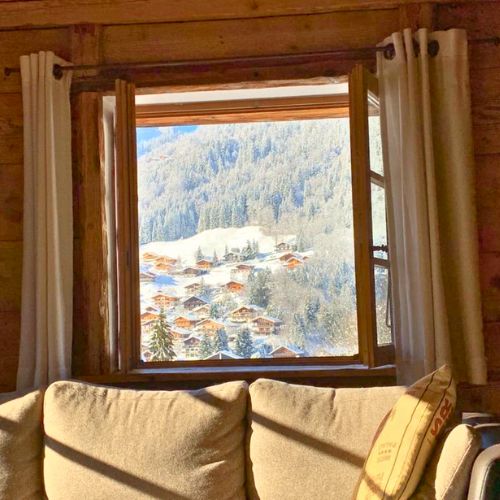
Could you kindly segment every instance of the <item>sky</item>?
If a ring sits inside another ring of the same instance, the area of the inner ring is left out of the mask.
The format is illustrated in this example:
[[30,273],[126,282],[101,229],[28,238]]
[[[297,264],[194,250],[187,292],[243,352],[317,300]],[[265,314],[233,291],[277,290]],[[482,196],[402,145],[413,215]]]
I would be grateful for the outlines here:
[[[137,143],[139,143],[160,136],[162,132],[161,131],[162,128],[172,128],[170,127],[137,127]],[[174,131],[178,134],[183,134],[192,132],[197,129],[197,125],[187,125],[183,126],[173,126]]]

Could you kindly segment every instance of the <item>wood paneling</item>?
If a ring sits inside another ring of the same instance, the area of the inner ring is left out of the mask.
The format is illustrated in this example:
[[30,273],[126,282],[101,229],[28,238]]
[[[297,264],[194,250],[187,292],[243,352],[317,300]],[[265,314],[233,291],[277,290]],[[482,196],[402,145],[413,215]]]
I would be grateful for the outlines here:
[[15,93],[9,93],[5,94],[0,94],[0,164],[21,164],[23,156],[23,145],[22,141],[23,133],[23,120],[22,101],[21,94]]
[[5,312],[0,312],[0,392],[5,392],[15,390],[15,381],[16,377],[19,342],[20,317],[19,312],[12,312],[14,311]]
[[7,77],[3,73],[3,67],[19,67],[19,60],[20,56],[44,50],[51,50],[64,59],[70,59],[70,52],[69,33],[66,28],[60,28],[56,29],[33,29],[21,31],[0,31],[0,92],[21,92],[20,74],[13,74]]
[[282,54],[321,51],[326,51],[331,49],[369,47],[373,46],[399,27],[399,14],[397,9],[391,10],[375,10],[370,12],[370,20],[368,24],[365,12],[338,12],[329,14],[287,17],[281,16],[269,18],[245,19],[199,22],[105,27],[103,35],[103,61],[117,63],[140,61],[179,60]]
[[[168,0],[39,0],[31,2],[13,1],[0,6],[0,26],[11,27],[31,25],[67,25],[84,23],[107,24],[138,24],[164,22],[266,17],[319,13],[324,13],[347,10],[382,9],[415,4],[419,0],[240,0],[192,0],[188,1]],[[437,0],[438,3],[446,3],[454,0]]]
[[22,241],[0,241],[0,311],[20,311],[21,287],[22,251]]
[[[375,45],[390,33],[404,27],[433,26],[438,29],[464,27],[472,40],[500,35],[500,6],[498,2],[482,0],[421,2],[414,0],[188,0],[36,0],[0,2],[0,66],[19,66],[19,55],[48,50],[76,63],[179,60],[282,53],[286,54]],[[481,277],[487,350],[499,352],[500,295],[498,291],[500,228],[500,46],[473,43],[470,47],[471,80],[477,179]],[[17,366],[22,254],[22,112],[19,75],[4,76],[0,74],[0,250],[0,371],[0,390],[12,390]],[[104,305],[104,292],[97,277],[103,271],[102,210],[98,202],[99,192],[89,187],[99,181],[98,157],[87,150],[85,162],[75,166],[75,319],[77,371],[97,374],[102,368]],[[226,87],[242,81],[254,86],[274,79],[285,85],[292,80],[346,74],[352,69],[353,61],[333,59],[279,67],[255,68],[197,68],[193,70],[126,72],[89,79],[91,85],[112,86],[115,76],[129,77],[143,87],[169,83],[172,91],[216,83]],[[489,355],[489,371],[491,379],[500,379],[498,361]],[[99,254],[98,258],[84,257],[88,249]],[[95,109],[95,102],[88,102],[89,110]],[[19,32],[11,28],[23,26]]]
[[0,165],[0,241],[17,241],[22,240],[22,222],[23,200],[23,167],[19,164],[10,165],[6,164]]

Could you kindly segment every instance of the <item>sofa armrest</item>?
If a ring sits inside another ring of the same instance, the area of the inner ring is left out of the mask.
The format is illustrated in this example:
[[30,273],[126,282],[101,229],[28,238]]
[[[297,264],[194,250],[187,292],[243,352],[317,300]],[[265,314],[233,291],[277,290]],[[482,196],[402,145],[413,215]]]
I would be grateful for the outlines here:
[[472,471],[469,489],[468,500],[488,500],[500,498],[500,444],[496,444],[486,449],[479,454],[474,463]]

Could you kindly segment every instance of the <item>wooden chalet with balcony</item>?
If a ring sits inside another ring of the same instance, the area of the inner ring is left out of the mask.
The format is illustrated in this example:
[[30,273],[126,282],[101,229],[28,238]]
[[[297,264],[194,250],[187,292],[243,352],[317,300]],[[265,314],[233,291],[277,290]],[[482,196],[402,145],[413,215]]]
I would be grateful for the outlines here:
[[178,297],[164,293],[160,292],[152,297],[154,304],[159,308],[168,309],[175,306],[179,299]]
[[183,307],[188,310],[192,310],[201,306],[208,304],[208,302],[196,296],[191,296],[182,302]]
[[140,319],[141,325],[142,325],[149,321],[154,321],[158,319],[159,318],[159,314],[150,311],[146,311],[148,312],[145,312],[140,315]]
[[283,322],[278,319],[265,316],[258,316],[251,321],[251,328],[254,333],[265,335],[278,334]]
[[231,280],[224,285],[224,288],[228,291],[232,293],[242,293],[244,290],[245,286],[244,284],[237,281]]
[[257,307],[253,306],[240,306],[229,313],[229,319],[234,322],[246,322],[251,320],[257,316],[258,312]]
[[193,317],[190,315],[179,315],[181,316],[177,316],[174,320],[174,325],[177,327],[187,329],[191,329],[197,324],[199,320],[197,318]]
[[198,260],[196,263],[196,267],[199,269],[208,270],[214,267],[214,263],[212,259],[205,258]]
[[195,328],[198,331],[208,334],[212,335],[216,333],[216,332],[225,328],[224,324],[211,318],[207,318],[198,322]]
[[273,350],[269,355],[269,357],[276,358],[294,358],[299,357],[301,356],[301,352],[290,347],[285,346],[281,345]]
[[150,262],[154,261],[160,257],[159,255],[153,252],[144,252],[141,257],[141,261],[146,262]]

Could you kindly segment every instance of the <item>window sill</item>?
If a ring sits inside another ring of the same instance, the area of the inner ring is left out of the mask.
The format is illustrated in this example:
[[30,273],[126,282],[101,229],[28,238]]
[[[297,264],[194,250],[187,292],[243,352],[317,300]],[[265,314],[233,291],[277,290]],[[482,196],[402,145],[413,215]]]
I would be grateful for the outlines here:
[[93,383],[125,385],[130,384],[166,383],[174,384],[192,381],[194,386],[198,382],[217,382],[233,380],[246,380],[250,382],[258,378],[270,378],[280,380],[302,382],[314,385],[362,386],[392,385],[396,383],[394,364],[373,368],[358,364],[335,366],[322,364],[297,366],[293,364],[288,365],[259,366],[197,367],[157,368],[144,368],[133,370],[127,374],[119,373],[106,375],[84,376],[78,377],[79,380]]

